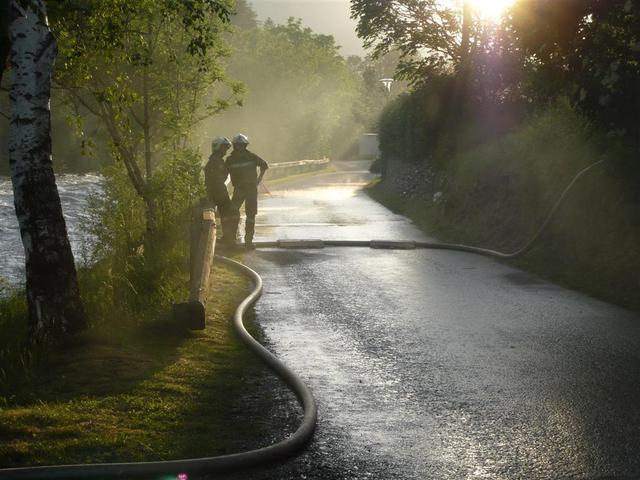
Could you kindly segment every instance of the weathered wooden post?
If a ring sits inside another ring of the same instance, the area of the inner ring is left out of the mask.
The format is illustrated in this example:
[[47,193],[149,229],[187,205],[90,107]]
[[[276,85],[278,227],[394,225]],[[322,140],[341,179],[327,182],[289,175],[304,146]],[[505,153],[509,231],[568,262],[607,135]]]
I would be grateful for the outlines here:
[[190,301],[197,301],[205,305],[208,288],[211,269],[215,250],[216,234],[215,213],[213,209],[209,208],[201,210],[199,234],[196,242],[192,240],[192,245],[196,247],[195,253],[192,250],[192,256],[195,260],[192,264],[190,283]]
[[192,217],[190,251],[190,268],[189,303],[173,304],[173,316],[181,324],[193,330],[200,330],[205,328],[205,306],[209,284],[210,276],[215,250],[216,235],[215,212],[206,201],[202,201],[196,206]]

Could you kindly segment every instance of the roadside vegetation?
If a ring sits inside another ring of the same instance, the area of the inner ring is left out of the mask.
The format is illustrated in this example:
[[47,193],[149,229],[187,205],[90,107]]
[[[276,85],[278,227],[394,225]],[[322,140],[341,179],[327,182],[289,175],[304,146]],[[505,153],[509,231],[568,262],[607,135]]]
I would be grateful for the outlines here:
[[[58,46],[52,92],[53,162],[56,172],[100,171],[103,189],[89,201],[90,218],[83,227],[93,246],[77,273],[87,328],[75,335],[42,336],[43,342],[30,339],[25,289],[0,282],[0,467],[58,463],[149,460],[212,455],[258,446],[266,434],[271,397],[257,390],[265,385],[264,371],[232,335],[229,318],[246,291],[246,283],[224,268],[214,269],[206,331],[194,333],[182,329],[171,320],[171,305],[188,299],[190,213],[204,195],[202,166],[210,151],[212,137],[247,132],[257,151],[271,162],[340,156],[357,145],[357,134],[372,127],[388,95],[377,78],[390,75],[394,59],[343,58],[332,37],[315,33],[293,18],[282,26],[269,21],[259,26],[249,5],[243,1],[202,0],[84,1],[45,2],[52,32]],[[241,423],[238,419],[245,399],[254,421]],[[0,141],[9,138],[8,122],[0,119]],[[11,68],[2,78],[3,92],[11,86]],[[0,98],[2,112],[11,110],[7,94]]]
[[[275,163],[305,159],[329,158],[334,159],[348,158],[356,153],[360,134],[375,128],[377,118],[389,96],[379,80],[394,73],[398,55],[390,54],[379,59],[354,57],[344,58],[332,36],[320,34],[303,25],[299,19],[289,18],[286,24],[277,24],[269,19],[259,25],[252,7],[244,0],[239,0],[236,7],[238,14],[232,18],[233,32],[227,36],[231,53],[226,63],[229,75],[243,83],[245,89],[241,104],[232,106],[222,115],[213,117],[202,124],[197,137],[204,151],[212,131],[229,136],[241,131],[250,137],[254,149],[269,162]],[[403,90],[399,84],[393,93]]]
[[[29,375],[7,382],[5,377],[0,383],[0,465],[4,467],[47,464],[178,459],[223,454],[264,445],[272,438],[265,421],[273,399],[264,379],[265,369],[239,341],[232,330],[230,319],[237,305],[248,292],[246,280],[222,267],[216,267],[208,308],[207,327],[202,333],[184,330],[162,317],[134,324],[118,316],[117,311],[103,318],[100,325],[41,354],[41,362],[29,370]],[[7,324],[2,324],[0,331],[7,332]]]
[[640,268],[640,221],[638,125],[633,116],[638,107],[637,84],[640,78],[638,23],[640,11],[634,2],[555,2],[517,1],[500,22],[486,22],[471,8],[472,2],[464,2],[465,14],[438,10],[433,1],[420,4],[424,15],[413,19],[440,17],[452,22],[448,27],[460,29],[462,42],[449,44],[451,55],[416,56],[416,46],[426,47],[437,38],[446,43],[445,32],[399,29],[392,5],[380,13],[366,0],[353,4],[360,17],[360,33],[382,52],[386,47],[370,28],[375,20],[387,26],[405,56],[397,74],[413,82],[412,91],[390,102],[379,119],[381,157],[374,167],[383,173],[383,180],[369,190],[372,196],[416,221],[425,231],[443,240],[509,251],[513,251],[532,236],[566,186],[581,169],[601,159],[606,160],[575,187],[535,249],[516,263],[570,287],[637,310],[640,306],[636,271]]
[[[537,230],[562,192],[580,170],[602,158],[598,143],[588,122],[577,114],[564,102],[533,117],[519,129],[496,140],[451,156],[445,165],[438,168],[417,164],[394,166],[384,181],[366,190],[373,198],[410,218],[427,233],[443,241],[479,246],[510,252],[522,246]],[[636,266],[640,268],[640,253],[636,247],[640,239],[640,226],[638,220],[638,181],[633,179],[635,165],[612,161],[618,151],[608,152],[606,163],[597,167],[577,183],[534,249],[513,263],[569,287],[636,310],[640,310]]]

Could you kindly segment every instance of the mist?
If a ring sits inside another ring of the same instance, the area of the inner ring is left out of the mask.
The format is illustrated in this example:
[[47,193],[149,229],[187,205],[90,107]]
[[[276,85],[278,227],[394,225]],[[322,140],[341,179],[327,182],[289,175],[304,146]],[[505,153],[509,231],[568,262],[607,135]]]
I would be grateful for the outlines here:
[[[306,24],[305,20],[291,18],[292,13],[299,11],[308,15],[323,2],[256,2],[264,14],[271,8],[289,14],[289,18],[282,24],[269,19],[259,22],[255,11],[240,2],[236,30],[228,37],[233,50],[227,64],[228,75],[246,86],[241,105],[233,106],[202,123],[196,138],[204,158],[208,153],[211,139],[219,135],[231,137],[241,132],[250,138],[251,149],[270,162],[276,163],[294,160],[324,158],[341,158],[354,151],[361,133],[375,128],[376,118],[389,97],[376,78],[384,72],[374,73],[376,63],[355,57],[345,58],[333,36],[317,32]],[[326,2],[330,12],[347,14],[345,2]]]
[[254,0],[251,4],[258,16],[258,20],[263,21],[270,18],[279,23],[285,23],[289,17],[300,18],[308,26],[318,33],[327,34],[334,36],[336,44],[340,46],[340,53],[346,57],[353,55],[364,56],[366,53],[360,40],[355,33],[356,21],[350,18],[350,2],[346,0]]

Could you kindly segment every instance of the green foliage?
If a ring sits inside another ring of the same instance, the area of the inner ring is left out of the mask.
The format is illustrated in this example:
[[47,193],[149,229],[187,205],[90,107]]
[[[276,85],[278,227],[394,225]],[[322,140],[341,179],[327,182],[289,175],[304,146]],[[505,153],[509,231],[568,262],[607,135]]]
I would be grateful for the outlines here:
[[257,21],[257,13],[249,5],[247,0],[236,0],[233,14],[230,22],[236,27],[243,29],[247,29],[256,28],[258,24]]
[[172,230],[178,223],[182,226],[186,225],[186,221],[190,219],[191,209],[205,194],[202,179],[201,158],[199,152],[186,148],[166,158],[154,179],[154,187],[157,191],[160,225],[162,230]]
[[629,0],[613,0],[605,2],[594,0],[576,0],[564,2],[521,0],[516,6],[506,25],[517,41],[515,45],[523,51],[529,73],[530,88],[529,93],[532,97],[546,99],[565,94],[571,95],[573,101],[612,136],[622,138],[638,147],[638,125],[636,120],[637,112],[640,107],[637,85],[640,80],[640,8],[636,2]]
[[[410,0],[394,2],[380,2],[373,0],[353,0],[352,15],[358,19],[358,33],[378,54],[397,47],[406,61],[399,66],[398,74],[410,78],[418,90],[445,75],[455,75],[457,82],[446,100],[452,111],[443,119],[450,146],[457,146],[460,130],[477,128],[469,122],[475,122],[481,131],[484,125],[506,116],[517,123],[522,114],[566,96],[612,138],[621,140],[637,150],[640,146],[636,116],[640,106],[637,86],[640,81],[640,8],[633,0],[566,0],[519,0],[499,24],[484,23],[470,15],[460,24],[460,8],[452,10],[442,2]],[[469,39],[468,54],[465,59],[465,31]],[[468,2],[458,2],[457,6],[468,5]],[[424,159],[428,152],[421,152]]]
[[186,300],[188,284],[189,240],[191,209],[204,194],[200,177],[199,156],[188,149],[165,160],[159,169],[153,183],[154,195],[158,200],[157,207],[158,231],[152,242],[142,242],[145,237],[144,203],[132,187],[125,174],[115,165],[104,170],[104,192],[90,200],[92,218],[85,228],[96,240],[93,260],[96,264],[81,273],[82,289],[90,316],[99,322],[118,312],[117,318],[138,323],[167,311],[171,303]]
[[[92,48],[103,47],[99,51],[105,59],[113,54],[126,56],[129,60],[144,60],[139,54],[140,50],[116,53],[129,42],[135,42],[144,49],[149,47],[148,30],[136,30],[140,21],[145,19],[148,26],[155,18],[163,18],[168,25],[177,19],[180,28],[185,34],[187,42],[180,45],[193,56],[205,57],[209,48],[214,48],[218,40],[216,33],[219,28],[217,21],[228,24],[233,7],[232,0],[141,0],[135,3],[122,0],[59,0],[48,5],[48,13],[56,34],[70,34],[74,40],[73,49],[65,53],[73,53],[66,60],[84,55]],[[84,31],[72,32],[72,27],[84,27]]]
[[[515,250],[533,235],[563,190],[578,172],[601,158],[603,139],[589,120],[563,99],[538,112],[512,133],[452,156],[435,172],[427,166],[408,165],[392,180],[374,188],[373,194],[386,204],[407,215],[428,232],[442,240],[509,251]],[[593,170],[576,184],[536,248],[517,264],[570,287],[640,310],[637,273],[640,266],[640,252],[636,247],[640,239],[640,224],[638,220],[638,182],[621,160],[619,152],[608,149],[606,163]],[[434,200],[435,192],[441,192],[438,201]]]
[[[17,291],[8,284],[4,279],[0,276],[0,391],[8,390],[13,383],[29,375],[33,362],[33,354],[26,344],[27,332],[27,312],[26,297],[23,292]],[[0,399],[0,408],[3,403]]]
[[441,143],[441,137],[444,125],[449,109],[448,101],[453,85],[453,77],[443,76],[433,79],[422,87],[417,89],[412,92],[401,95],[388,105],[382,113],[379,122],[379,133],[381,156],[384,162],[400,161],[405,162],[420,162],[432,158],[437,153]]
[[491,219],[480,239],[486,242],[506,242],[512,248],[532,234],[560,193],[578,171],[599,159],[599,149],[591,125],[564,100],[536,114],[520,129],[495,141],[454,155],[445,168],[449,179],[446,209],[456,212],[461,224],[477,221],[471,228],[475,230],[481,230],[481,223]]
[[[222,61],[230,52],[221,35],[226,32],[232,5],[222,0],[145,0],[136,2],[97,0],[82,2],[67,0],[52,11],[52,24],[61,50],[56,80],[61,85],[80,115],[93,115],[108,133],[114,158],[143,204],[142,216],[149,242],[166,220],[157,216],[168,210],[160,203],[167,202],[161,196],[168,193],[172,202],[178,190],[184,187],[183,174],[192,176],[200,161],[189,150],[190,137],[195,126],[204,119],[219,112],[236,100],[242,89],[240,85],[227,79]],[[216,94],[216,89],[223,86],[229,91],[225,97]],[[163,175],[172,167],[175,175]],[[188,186],[188,196],[196,186]],[[129,197],[114,198],[117,203]],[[107,169],[106,173],[115,174],[115,169]],[[184,159],[192,161],[193,165],[186,165]]]
[[412,0],[390,1],[368,0],[351,0],[352,17],[358,21],[357,30],[358,36],[363,39],[365,47],[373,48],[373,56],[379,57],[397,49],[401,55],[398,71],[399,77],[410,80],[413,84],[421,83],[425,78],[451,71],[454,66],[460,62],[463,56],[461,41],[462,25],[461,11],[453,8],[451,4],[435,0]]
[[230,136],[240,132],[248,134],[256,151],[267,160],[276,162],[326,156],[342,148],[341,140],[349,138],[355,130],[352,109],[353,102],[357,95],[357,79],[340,54],[332,36],[315,34],[311,29],[303,27],[300,21],[290,19],[286,25],[278,25],[267,21],[263,27],[235,31],[232,38],[233,52],[229,65],[230,74],[247,84],[247,94],[241,108],[231,110],[207,123],[203,133],[207,147],[211,137],[220,134]]
[[[107,141],[97,143],[114,161],[103,169],[104,192],[90,202],[92,217],[85,228],[97,241],[92,261],[95,265],[82,271],[82,290],[93,324],[100,325],[114,317],[124,324],[144,321],[166,311],[171,303],[186,299],[189,242],[188,238],[191,207],[203,193],[200,177],[200,158],[189,146],[192,129],[201,120],[227,107],[242,90],[238,83],[227,80],[222,61],[230,52],[222,36],[227,30],[233,3],[222,0],[144,0],[133,2],[118,0],[63,0],[51,3],[49,13],[59,50],[55,81],[66,97],[65,111],[90,150],[92,140],[84,136],[87,126],[99,125]],[[215,89],[223,84],[230,94],[222,98]]]
[[359,125],[363,125],[368,132],[377,132],[378,117],[385,106],[388,102],[407,89],[406,81],[394,80],[388,90],[380,80],[385,79],[393,79],[397,67],[400,60],[400,53],[395,51],[377,58],[370,55],[364,58],[353,56],[347,58],[347,64],[356,76],[358,87],[358,94],[354,101],[353,110],[354,119]]
[[[144,123],[158,131],[159,138],[154,143],[162,143],[168,135],[180,135],[202,116],[218,112],[218,104],[212,99],[201,104],[199,97],[214,83],[227,81],[220,60],[228,54],[228,50],[220,35],[226,29],[217,16],[224,5],[220,2],[203,1],[149,0],[131,3],[95,0],[80,7],[60,10],[53,14],[53,24],[60,50],[56,80],[81,107],[89,110],[100,118],[125,123],[127,128],[121,130],[122,141],[140,138]],[[115,125],[104,125],[111,129]]]
[[[92,330],[64,344],[60,350],[48,352],[46,365],[31,370],[30,378],[18,377],[8,386],[0,384],[0,463],[3,467],[47,464],[128,461],[145,461],[215,455],[246,449],[248,443],[258,446],[268,435],[266,422],[261,421],[269,414],[274,398],[264,393],[279,388],[272,384],[258,360],[235,337],[229,318],[246,293],[246,281],[225,268],[216,267],[213,273],[216,279],[216,290],[223,290],[227,295],[212,295],[207,311],[207,329],[201,332],[188,332],[162,321],[114,333],[118,311],[105,318],[106,328]],[[244,406],[240,411],[236,407],[239,401]]]

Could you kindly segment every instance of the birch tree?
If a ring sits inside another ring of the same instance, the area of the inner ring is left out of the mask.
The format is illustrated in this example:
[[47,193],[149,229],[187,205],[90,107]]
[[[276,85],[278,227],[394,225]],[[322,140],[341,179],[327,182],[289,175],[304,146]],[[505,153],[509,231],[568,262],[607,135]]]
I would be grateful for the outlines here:
[[11,73],[10,101],[12,109],[10,123],[9,156],[14,195],[15,208],[25,253],[29,332],[32,340],[40,342],[50,338],[75,332],[87,326],[80,297],[76,271],[52,166],[49,100],[52,73],[57,50],[55,39],[47,23],[46,8],[42,0],[17,1],[10,0],[5,18],[8,46],[7,51]]

